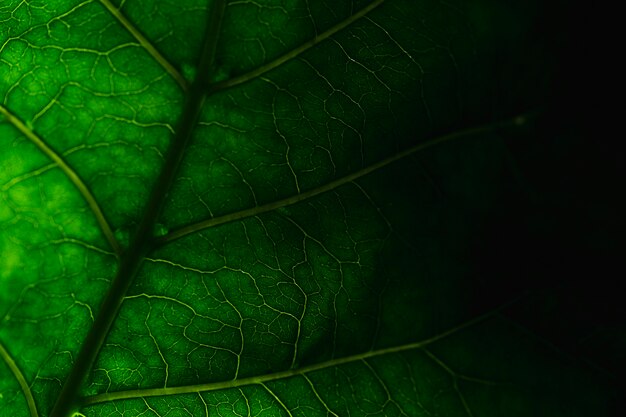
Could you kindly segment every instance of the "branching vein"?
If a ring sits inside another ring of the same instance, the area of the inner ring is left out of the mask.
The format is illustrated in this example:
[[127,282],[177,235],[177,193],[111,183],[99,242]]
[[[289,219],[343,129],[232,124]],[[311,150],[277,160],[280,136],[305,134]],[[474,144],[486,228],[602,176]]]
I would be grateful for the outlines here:
[[141,389],[106,393],[83,398],[82,405],[84,406],[111,401],[126,399],[206,392],[252,385],[263,385],[268,382],[306,374],[350,363],[359,362],[368,359],[412,350],[421,349],[465,329],[486,321],[496,316],[496,312],[502,307],[484,314],[455,327],[424,340],[403,345],[379,349],[326,361],[296,369],[290,369],[270,374],[220,382],[185,386],[151,389]]
[[215,84],[211,87],[211,92],[222,90],[247,82],[260,76],[296,58],[311,48],[332,36],[333,35],[349,26],[383,4],[386,0],[376,0],[354,14],[348,18],[308,41],[272,61],[244,74]]
[[392,163],[421,151],[453,140],[493,131],[504,126],[518,123],[519,117],[513,119],[489,124],[462,130],[421,143],[380,161],[365,168],[316,188],[270,203],[218,217],[205,220],[177,229],[159,239],[159,243],[163,244],[202,230],[222,224],[254,216],[280,208],[292,205],[302,201],[335,189],[341,186],[355,181]]
[[38,417],[38,411],[37,411],[33,395],[29,386],[25,379],[25,378],[21,371],[9,353],[5,348],[1,342],[0,344],[0,358],[2,358],[8,367],[15,377],[19,384],[26,400],[29,410],[31,417]]
[[119,9],[108,0],[99,0],[102,5],[109,11],[140,44],[166,71],[179,85],[183,91],[187,91],[189,87],[187,80],[182,75],[156,48],[126,17]]
[[121,254],[121,250],[120,246],[115,237],[111,227],[108,222],[101,208],[93,195],[87,186],[72,167],[56,152],[50,147],[34,132],[29,128],[6,108],[0,105],[0,113],[15,127],[34,144],[61,169],[78,190],[86,201],[93,213],[100,228],[109,244],[117,255]]

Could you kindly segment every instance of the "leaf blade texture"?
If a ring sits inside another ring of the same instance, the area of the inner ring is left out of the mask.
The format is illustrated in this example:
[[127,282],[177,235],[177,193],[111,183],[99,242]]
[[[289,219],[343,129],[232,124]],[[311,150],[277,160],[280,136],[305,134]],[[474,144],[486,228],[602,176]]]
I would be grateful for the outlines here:
[[397,0],[351,1],[81,1],[23,2],[10,0],[0,7],[0,167],[0,416],[65,416],[75,412],[88,416],[186,415],[311,416],[385,415],[509,416],[602,415],[606,400],[600,377],[585,368],[576,368],[501,313],[516,297],[476,309],[471,304],[478,284],[467,268],[469,246],[512,181],[506,139],[528,135],[542,92],[531,88],[509,100],[501,99],[496,80],[502,53],[512,60],[530,47],[523,42],[538,18],[531,11],[517,15],[488,0],[477,3]]

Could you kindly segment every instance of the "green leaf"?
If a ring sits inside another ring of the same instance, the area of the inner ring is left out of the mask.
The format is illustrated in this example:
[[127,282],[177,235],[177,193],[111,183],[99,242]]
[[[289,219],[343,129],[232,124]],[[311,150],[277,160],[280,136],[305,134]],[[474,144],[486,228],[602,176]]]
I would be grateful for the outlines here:
[[423,0],[280,1],[6,0],[0,10],[0,416],[235,416],[605,416],[610,412],[611,384],[605,375],[555,350],[506,314],[508,306],[525,303],[523,285],[503,298],[476,303],[493,277],[476,275],[470,253],[494,214],[532,196],[509,145],[530,142],[538,135],[551,68],[549,49],[537,47],[534,29],[540,22],[539,2],[510,7],[494,0],[472,2]]

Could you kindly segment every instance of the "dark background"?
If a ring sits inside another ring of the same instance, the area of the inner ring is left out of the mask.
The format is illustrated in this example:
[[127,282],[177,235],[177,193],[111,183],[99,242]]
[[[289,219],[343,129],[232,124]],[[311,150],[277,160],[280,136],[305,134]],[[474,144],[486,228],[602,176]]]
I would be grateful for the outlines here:
[[[478,311],[526,293],[523,300],[507,309],[505,313],[574,361],[606,375],[618,391],[626,389],[622,376],[626,369],[626,296],[616,285],[626,279],[624,260],[626,251],[625,156],[618,144],[624,141],[622,91],[617,64],[624,47],[617,44],[619,26],[610,20],[611,12],[593,10],[591,4],[577,5],[561,2],[546,2],[551,4],[538,12],[541,16],[540,23],[530,35],[528,57],[533,54],[549,56],[542,71],[532,73],[516,87],[501,86],[500,100],[507,102],[514,100],[516,88],[535,89],[540,110],[528,127],[524,140],[517,140],[514,133],[506,137],[522,186],[505,195],[500,207],[496,207],[482,234],[474,242],[471,256],[475,272],[484,283],[476,295]],[[503,80],[511,68],[525,63],[501,61]],[[626,410],[623,399],[616,393],[614,408],[616,415]],[[532,103],[518,103],[521,110]]]

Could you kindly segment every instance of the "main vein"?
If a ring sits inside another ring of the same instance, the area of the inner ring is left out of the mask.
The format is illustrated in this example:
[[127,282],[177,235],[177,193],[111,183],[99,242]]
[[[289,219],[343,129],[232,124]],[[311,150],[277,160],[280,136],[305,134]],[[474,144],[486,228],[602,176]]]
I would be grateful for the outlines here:
[[163,166],[144,211],[142,218],[134,234],[128,249],[121,258],[119,267],[94,321],[51,412],[50,417],[67,417],[78,408],[78,393],[91,369],[102,346],[116,318],[125,296],[139,270],[144,258],[154,245],[154,227],[190,139],[206,97],[205,93],[212,75],[211,70],[215,57],[215,52],[220,31],[226,0],[216,0],[213,4],[207,24],[207,29],[198,67],[198,76],[188,91],[181,120]]
[[523,119],[519,116],[512,119],[483,125],[462,130],[421,143],[348,175],[310,190],[273,202],[191,224],[172,231],[158,240],[158,244],[163,244],[202,230],[222,224],[254,216],[280,208],[292,205],[302,201],[332,190],[356,180],[395,162],[423,150],[457,139],[494,131],[499,128],[518,123]]
[[26,381],[24,376],[12,357],[0,341],[0,356],[4,361],[17,380],[23,393],[27,403],[31,417],[38,417],[38,413],[36,407],[33,395],[29,386]]
[[189,89],[189,85],[186,79],[182,75],[155,47],[126,17],[119,9],[108,0],[99,0],[102,5],[109,11],[140,44],[167,72],[179,85],[183,91],[187,91]]
[[82,195],[93,213],[100,228],[106,239],[116,254],[120,254],[121,250],[120,246],[115,237],[111,227],[108,222],[101,208],[93,195],[87,186],[73,168],[56,152],[49,146],[36,134],[6,108],[0,105],[0,112],[6,119],[34,144],[61,169]]
[[385,0],[376,0],[371,3],[351,16],[296,48],[270,62],[259,67],[251,71],[224,81],[217,83],[212,86],[211,91],[214,92],[232,87],[236,85],[241,84],[256,78],[267,72],[272,70],[291,60],[296,58],[306,51],[318,44],[362,18],[385,2]]
[[105,393],[83,398],[82,405],[89,405],[106,402],[125,399],[196,393],[213,391],[231,388],[237,388],[250,385],[258,385],[273,381],[306,374],[345,364],[353,363],[380,356],[404,352],[423,348],[458,332],[494,317],[507,304],[434,336],[424,340],[412,343],[369,351],[349,356],[338,358],[299,368],[286,370],[264,375],[218,382],[185,386],[148,389],[142,389]]

